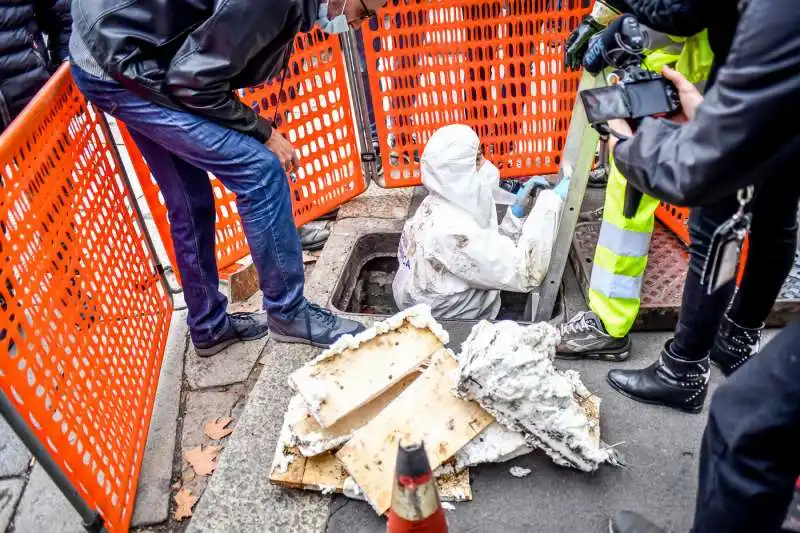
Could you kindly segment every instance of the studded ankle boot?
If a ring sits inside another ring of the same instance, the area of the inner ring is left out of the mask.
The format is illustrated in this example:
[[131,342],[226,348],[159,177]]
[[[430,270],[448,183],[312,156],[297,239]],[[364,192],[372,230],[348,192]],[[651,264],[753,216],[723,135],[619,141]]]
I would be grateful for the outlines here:
[[725,315],[721,323],[719,332],[710,353],[710,358],[713,363],[720,368],[724,375],[728,376],[755,355],[759,351],[762,328],[745,328],[738,325]]
[[690,413],[699,413],[702,409],[708,388],[709,374],[709,363],[708,356],[698,361],[689,361],[680,359],[670,351],[671,340],[666,343],[658,360],[648,367],[640,370],[611,370],[608,375],[608,382],[615,390],[632,399],[643,403],[667,406]]

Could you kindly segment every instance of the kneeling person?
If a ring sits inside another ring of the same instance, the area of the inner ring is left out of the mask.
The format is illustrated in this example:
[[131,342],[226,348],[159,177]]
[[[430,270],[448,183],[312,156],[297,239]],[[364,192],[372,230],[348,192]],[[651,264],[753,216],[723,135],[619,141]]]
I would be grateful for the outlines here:
[[436,318],[481,319],[495,319],[501,308],[500,291],[528,292],[541,283],[547,270],[563,201],[568,185],[566,181],[554,190],[542,190],[529,216],[525,220],[521,211],[509,209],[502,222],[498,224],[495,198],[504,193],[499,187],[499,170],[482,156],[478,135],[469,127],[462,125],[449,125],[438,130],[427,143],[421,159],[422,182],[429,192],[414,216],[406,222],[398,251],[399,269],[393,283],[394,300],[401,310],[422,303],[428,304]]

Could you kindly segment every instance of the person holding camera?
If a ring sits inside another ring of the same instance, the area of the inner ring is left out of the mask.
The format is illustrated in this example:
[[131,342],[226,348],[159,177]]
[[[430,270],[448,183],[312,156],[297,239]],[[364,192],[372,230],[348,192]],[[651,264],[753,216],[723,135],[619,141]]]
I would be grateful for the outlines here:
[[[628,335],[639,313],[642,280],[646,267],[658,200],[650,196],[643,196],[633,216],[624,216],[626,181],[614,165],[612,155],[605,197],[600,235],[594,258],[588,295],[589,311],[579,313],[561,327],[562,340],[558,347],[560,356],[581,357],[621,361],[629,356],[632,344]],[[567,38],[565,62],[568,68],[577,68],[583,63],[592,74],[598,75],[606,65],[619,69],[623,61],[633,69],[659,73],[663,65],[672,65],[695,83],[702,83],[708,78],[713,59],[702,17],[690,15],[695,0],[673,1],[659,9],[661,2],[654,0],[596,0],[593,10]]]
[[[294,36],[315,26],[328,33],[342,33],[358,26],[385,4],[385,0],[267,0],[260,2],[233,0],[222,2],[177,0],[154,2],[120,2],[113,0],[73,0],[73,30],[70,46],[73,76],[80,90],[95,106],[124,122],[148,163],[164,197],[169,212],[170,228],[188,310],[190,334],[198,355],[211,356],[233,343],[263,337],[269,332],[273,340],[327,347],[344,334],[355,334],[364,329],[360,323],[335,316],[326,309],[307,301],[303,295],[304,277],[300,242],[294,223],[287,174],[295,171],[299,163],[296,150],[271,121],[267,120],[237,98],[234,90],[259,84],[282,73],[286,76]],[[208,176],[209,171],[236,195],[238,210],[260,281],[266,313],[227,313],[227,299],[220,293],[215,251],[214,200]]]
[[[680,74],[666,68],[663,74],[677,86],[683,113],[672,119],[645,118],[634,135],[626,121],[609,122],[610,130],[626,140],[610,139],[618,169],[635,189],[673,204],[693,207],[690,220],[691,256],[675,338],[667,342],[658,360],[642,370],[611,370],[607,380],[618,391],[635,400],[695,413],[701,411],[708,389],[709,361],[713,361],[727,375],[739,369],[757,352],[761,329],[795,260],[800,180],[792,179],[800,147],[800,19],[800,6],[791,0],[753,0],[735,3],[741,11],[741,21],[733,21],[730,42],[721,54],[714,50],[720,66],[705,98]],[[736,291],[738,245],[749,230],[749,249],[741,283]]]

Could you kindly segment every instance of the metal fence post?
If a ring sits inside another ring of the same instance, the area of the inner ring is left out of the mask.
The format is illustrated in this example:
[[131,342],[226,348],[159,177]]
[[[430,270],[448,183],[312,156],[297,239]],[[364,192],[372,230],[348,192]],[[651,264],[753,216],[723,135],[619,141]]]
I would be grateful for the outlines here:
[[0,389],[0,413],[15,433],[26,446],[68,501],[79,514],[87,531],[94,533],[104,531],[102,516],[95,510],[89,507],[65,475],[60,467],[52,458],[45,447],[31,430],[23,418],[17,411],[10,400],[2,389]]
[[[532,317],[534,321],[545,321],[550,319],[560,287],[570,250],[573,236],[588,182],[595,153],[598,145],[599,135],[589,124],[580,98],[576,96],[559,171],[559,179],[570,178],[570,186],[564,204],[547,274],[538,292],[532,293]],[[577,91],[594,88],[598,78],[584,72]]]
[[373,147],[368,107],[373,103],[367,101],[363,81],[363,77],[356,39],[363,38],[356,35],[355,31],[348,31],[339,35],[345,62],[349,94],[352,106],[357,137],[360,145],[359,149],[361,156],[362,168],[364,172],[366,187],[372,181],[376,181],[378,185],[383,186],[377,171],[377,155]]

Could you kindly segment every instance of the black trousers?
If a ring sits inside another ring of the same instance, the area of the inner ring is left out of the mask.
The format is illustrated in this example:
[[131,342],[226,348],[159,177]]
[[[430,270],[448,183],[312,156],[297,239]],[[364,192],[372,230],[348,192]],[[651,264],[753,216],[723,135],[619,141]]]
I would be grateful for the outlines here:
[[712,236],[717,228],[736,212],[738,203],[735,197],[692,210],[689,225],[691,242],[689,270],[685,284],[679,319],[671,351],[683,359],[696,360],[703,358],[712,346],[723,315],[727,308],[730,319],[742,327],[755,328],[763,325],[794,263],[797,240],[797,216],[800,197],[800,180],[784,179],[772,179],[759,185],[747,209],[753,214],[749,238],[749,248],[742,281],[737,291],[734,281],[710,295],[706,294],[701,278]]
[[780,530],[792,498],[795,482],[800,474],[800,322],[788,326],[754,358],[734,373],[727,383],[721,386],[713,397],[701,452],[697,504],[693,533],[776,533]]

